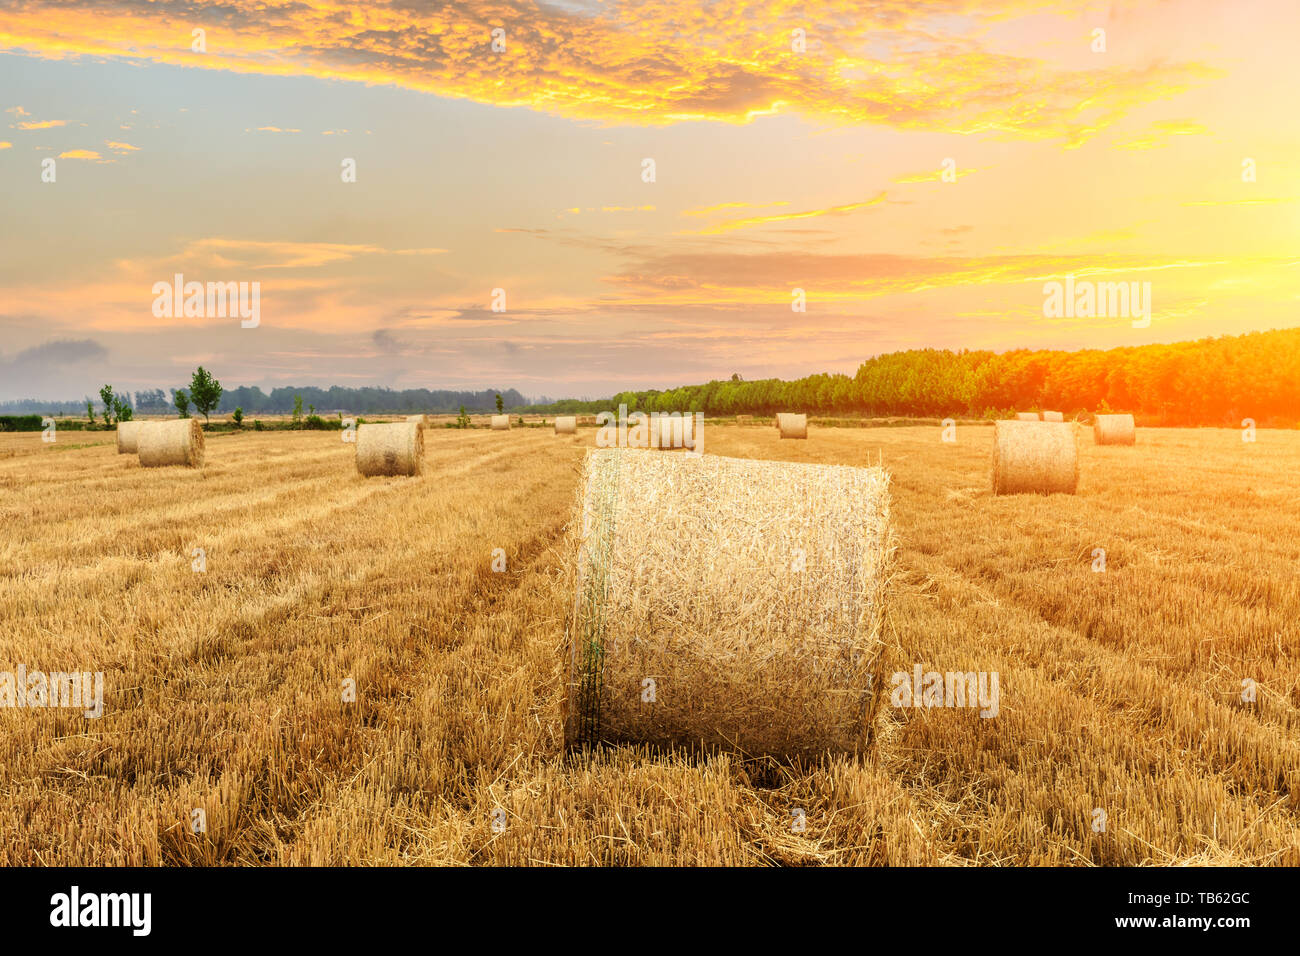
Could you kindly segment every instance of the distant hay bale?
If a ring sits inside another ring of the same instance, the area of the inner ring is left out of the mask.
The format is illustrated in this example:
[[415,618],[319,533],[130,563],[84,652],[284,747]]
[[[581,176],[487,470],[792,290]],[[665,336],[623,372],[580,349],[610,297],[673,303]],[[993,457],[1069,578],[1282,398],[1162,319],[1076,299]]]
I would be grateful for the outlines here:
[[778,413],[776,417],[776,424],[782,439],[807,439],[807,414]]
[[995,421],[992,466],[993,494],[1011,494],[1025,492],[1074,494],[1077,487],[1079,468],[1078,464],[1077,431],[1073,424],[1019,421]]
[[697,432],[695,415],[683,414],[679,416],[661,415],[651,415],[649,419],[648,448],[660,450],[685,450],[702,451],[702,436]]
[[1099,414],[1094,417],[1094,437],[1096,444],[1135,445],[1135,424],[1133,414]]
[[364,476],[417,476],[423,473],[424,459],[424,428],[419,422],[407,421],[395,423],[365,423],[357,427],[355,459],[358,472]]
[[136,441],[140,464],[144,467],[179,466],[203,467],[206,440],[197,419],[188,418],[158,422],[142,422],[136,433]]
[[582,416],[578,416],[578,425],[583,426],[593,426],[597,424],[597,416],[591,415],[586,415]]
[[1039,414],[1035,412],[1018,412],[1016,415],[1016,420],[1021,421],[1041,421]]
[[856,752],[863,748],[877,699],[870,691],[882,661],[881,613],[887,586],[890,548],[888,475],[880,468],[654,454],[644,450],[604,448],[587,453],[567,543],[574,599],[567,617],[566,741],[570,746],[622,743],[811,758],[829,752]]
[[135,454],[138,450],[138,433],[141,426],[146,423],[136,421],[117,422],[116,431],[117,450],[119,454]]
[[490,425],[492,430],[510,430],[511,424],[509,415],[492,415]]
[[555,434],[575,434],[577,427],[577,420],[576,416],[559,416],[555,418],[554,431]]
[[1064,418],[1063,413],[1056,411],[1042,411],[1042,420],[1048,422],[1063,422]]

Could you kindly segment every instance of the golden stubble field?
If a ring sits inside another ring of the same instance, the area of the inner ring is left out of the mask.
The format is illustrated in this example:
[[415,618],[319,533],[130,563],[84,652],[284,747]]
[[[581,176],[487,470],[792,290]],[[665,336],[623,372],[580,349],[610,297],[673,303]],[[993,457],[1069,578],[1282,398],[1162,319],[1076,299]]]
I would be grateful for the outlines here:
[[[0,709],[0,864],[1147,864],[1212,863],[1300,864],[1300,582],[1300,432],[1261,431],[1252,445],[1230,430],[1141,430],[1137,448],[1097,447],[1084,435],[1079,495],[992,497],[988,492],[991,428],[965,427],[946,445],[938,428],[814,429],[808,442],[780,441],[772,427],[708,427],[709,454],[840,463],[882,462],[892,474],[898,546],[885,671],[998,671],[1000,712],[987,720],[970,710],[881,708],[870,755],[798,767],[729,756],[686,758],[620,748],[586,758],[563,753],[560,709],[565,592],[560,543],[591,428],[571,440],[538,429],[427,431],[425,477],[362,479],[338,433],[274,432],[208,436],[207,468],[141,470],[134,457],[115,454],[111,435],[66,433],[51,447],[36,434],[0,435],[0,670],[104,670],[105,716],[93,721],[72,710]],[[190,832],[193,809],[205,811],[206,833]],[[494,548],[506,551],[507,572],[490,570]],[[191,570],[193,548],[205,549],[207,572]],[[1094,548],[1106,549],[1106,572],[1093,572]],[[356,703],[341,700],[347,677],[357,682]],[[1242,701],[1243,679],[1256,682],[1256,701]]]

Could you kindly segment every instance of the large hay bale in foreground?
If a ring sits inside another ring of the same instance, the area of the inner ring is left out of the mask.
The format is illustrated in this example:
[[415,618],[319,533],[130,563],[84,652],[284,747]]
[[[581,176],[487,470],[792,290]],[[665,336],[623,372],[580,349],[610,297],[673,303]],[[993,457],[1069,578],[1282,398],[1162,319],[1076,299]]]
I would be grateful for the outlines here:
[[1016,414],[1016,420],[1021,421],[1032,421],[1036,422],[1041,420],[1039,414],[1035,412],[1020,412]]
[[1042,411],[1042,420],[1048,422],[1063,422],[1064,418],[1063,413],[1058,411]]
[[140,464],[145,467],[179,466],[200,467],[204,464],[205,438],[197,419],[188,418],[159,422],[143,422],[136,433],[136,441]]
[[1133,414],[1100,414],[1095,416],[1094,426],[1094,438],[1097,445],[1108,444],[1135,445],[1135,424]]
[[992,482],[994,495],[1026,492],[1074,494],[1078,480],[1077,432],[1073,424],[1030,421],[995,421],[992,466]]
[[710,457],[688,457],[617,448],[588,453],[567,541],[575,599],[569,614],[565,734],[570,747],[606,742],[803,757],[862,749],[877,700],[869,688],[880,685],[881,618],[890,549],[888,476],[883,469]]
[[137,421],[117,422],[116,429],[117,450],[119,454],[136,454],[138,450],[138,437],[139,429],[146,423]]
[[577,429],[577,420],[576,416],[560,416],[555,419],[554,430],[554,434],[575,434]]
[[659,415],[650,415],[648,431],[648,447],[657,450],[681,450],[702,451],[702,435],[696,425],[695,415],[684,414],[679,416]]
[[490,426],[492,430],[509,430],[511,427],[510,416],[504,415],[491,415]]
[[407,421],[395,423],[365,423],[357,427],[355,459],[358,472],[364,476],[417,476],[423,473],[424,459],[423,427],[419,422]]
[[807,414],[778,413],[776,417],[776,424],[782,439],[807,439]]

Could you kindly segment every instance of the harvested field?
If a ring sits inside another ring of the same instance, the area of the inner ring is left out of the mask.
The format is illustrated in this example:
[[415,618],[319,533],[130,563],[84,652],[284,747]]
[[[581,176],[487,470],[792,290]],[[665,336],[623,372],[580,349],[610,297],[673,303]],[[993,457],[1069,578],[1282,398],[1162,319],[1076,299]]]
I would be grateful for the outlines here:
[[[362,478],[338,432],[210,433],[203,469],[144,469],[106,433],[67,433],[48,446],[34,433],[0,434],[0,669],[104,671],[104,717],[63,709],[0,709],[0,865],[195,864],[1300,864],[1300,542],[1287,530],[1299,521],[1300,432],[1263,430],[1248,444],[1237,430],[1143,428],[1140,449],[1080,441],[1078,494],[993,497],[988,480],[993,428],[958,426],[956,443],[942,443],[938,426],[819,430],[816,442],[787,442],[766,422],[712,432],[708,454],[838,464],[882,464],[891,474],[896,579],[885,622],[885,672],[997,672],[999,712],[986,719],[970,708],[881,706],[868,756],[797,765],[730,755],[676,757],[619,747],[590,756],[564,752],[562,712],[566,593],[561,541],[587,444],[554,440],[551,429],[519,429],[507,443],[487,430],[429,429],[423,478]],[[206,833],[190,832],[192,809],[206,811]],[[206,554],[206,572],[191,570],[195,548]],[[805,811],[806,831],[791,829],[792,811]],[[346,679],[355,680],[356,702],[342,701]],[[493,550],[504,551],[506,571],[493,572]]]

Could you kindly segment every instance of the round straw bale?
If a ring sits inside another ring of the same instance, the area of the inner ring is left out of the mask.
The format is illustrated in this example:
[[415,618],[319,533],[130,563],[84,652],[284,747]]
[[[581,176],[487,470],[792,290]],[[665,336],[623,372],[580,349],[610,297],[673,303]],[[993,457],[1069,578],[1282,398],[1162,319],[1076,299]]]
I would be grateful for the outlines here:
[[390,476],[403,475],[414,476],[422,474],[424,463],[424,450],[423,427],[420,423],[408,421],[395,423],[364,423],[357,428],[355,460],[358,471],[362,476]]
[[1058,411],[1042,411],[1042,420],[1048,422],[1063,422],[1064,418],[1063,413]]
[[1016,415],[1016,420],[1021,421],[1041,421],[1039,414],[1035,412],[1018,412]]
[[492,430],[510,430],[511,424],[509,415],[501,414],[503,415],[492,415],[490,425]]
[[424,425],[429,425],[428,415],[422,414],[416,415],[408,415],[405,419],[406,422],[415,422]]
[[577,420],[576,416],[559,416],[555,418],[554,431],[555,434],[575,434],[577,427]]
[[807,414],[778,413],[776,417],[776,423],[782,439],[807,439]]
[[1078,471],[1077,431],[1072,424],[1039,422],[995,421],[992,466],[993,494],[1007,494],[1025,492],[1056,493],[1074,493],[1077,487]]
[[887,585],[890,550],[888,475],[880,468],[657,454],[646,450],[603,448],[588,453],[569,530],[567,555],[574,597],[567,619],[566,742],[571,746],[618,743],[802,757],[862,750],[878,698],[870,690],[882,663],[881,613]]
[[1133,414],[1097,414],[1094,420],[1094,438],[1096,444],[1135,445],[1135,424]]
[[702,436],[697,433],[695,415],[683,414],[679,416],[665,415],[651,415],[649,420],[648,447],[652,449],[665,450],[702,450],[698,443]]
[[145,467],[174,466],[202,467],[204,460],[205,438],[197,419],[189,418],[166,421],[142,423],[135,435],[140,464]]
[[133,421],[118,422],[116,426],[116,432],[117,450],[119,454],[135,454],[138,450],[138,433],[141,426],[146,423],[132,420]]

